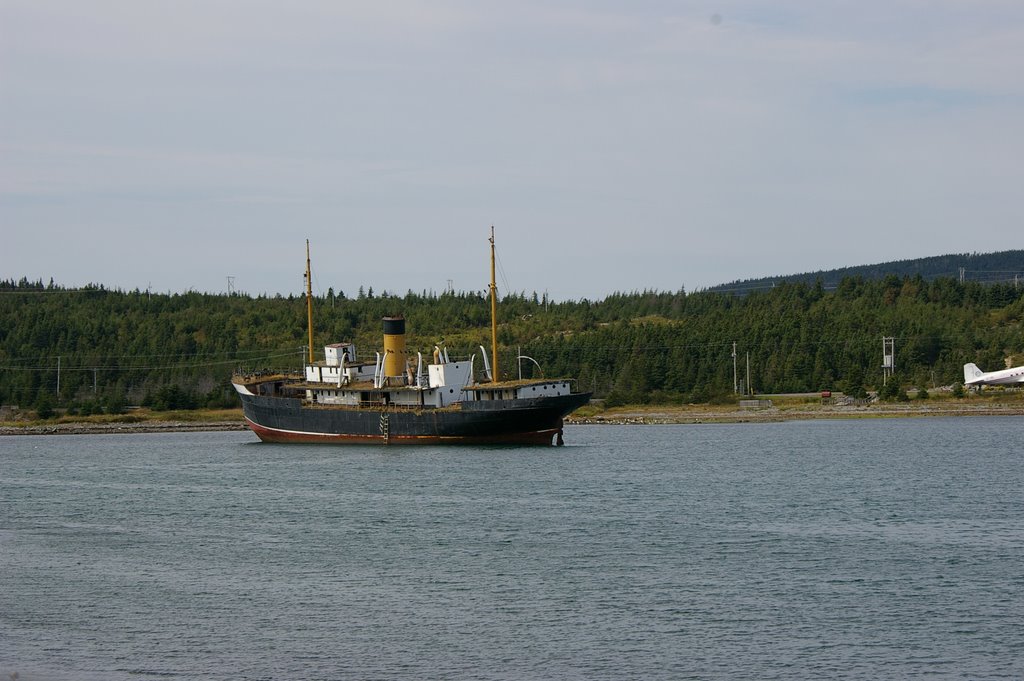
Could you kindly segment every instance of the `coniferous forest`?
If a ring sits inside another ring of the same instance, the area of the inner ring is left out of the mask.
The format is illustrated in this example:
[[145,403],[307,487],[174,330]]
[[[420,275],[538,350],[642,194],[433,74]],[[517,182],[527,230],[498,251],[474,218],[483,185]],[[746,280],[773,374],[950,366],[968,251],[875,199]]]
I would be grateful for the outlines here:
[[[972,361],[988,371],[1005,367],[1005,361],[1024,362],[1024,289],[1014,282],[989,284],[941,277],[928,281],[919,274],[913,277],[845,278],[828,291],[821,284],[787,283],[741,296],[713,291],[616,293],[604,299],[555,302],[527,293],[503,295],[499,308],[499,355],[503,377],[535,376],[539,370],[532,360],[515,361],[519,354],[536,361],[545,376],[572,377],[609,404],[709,402],[732,399],[736,379],[745,384],[749,359],[750,390],[757,393],[839,390],[855,395],[882,385],[882,336],[894,338],[896,378],[903,387],[929,389],[962,381],[962,364]],[[99,285],[76,289],[24,280],[0,282],[0,404],[47,410],[56,406],[111,411],[138,404],[159,408],[225,407],[238,405],[228,379],[236,370],[301,370],[307,342],[305,297],[260,296],[108,290]],[[490,308],[485,292],[374,293],[373,288],[350,295],[331,290],[314,298],[315,352],[322,358],[323,344],[354,340],[361,360],[372,359],[382,345],[381,317],[405,315],[409,349],[429,357],[435,344],[445,346],[453,358],[479,353],[479,344],[489,348]]]

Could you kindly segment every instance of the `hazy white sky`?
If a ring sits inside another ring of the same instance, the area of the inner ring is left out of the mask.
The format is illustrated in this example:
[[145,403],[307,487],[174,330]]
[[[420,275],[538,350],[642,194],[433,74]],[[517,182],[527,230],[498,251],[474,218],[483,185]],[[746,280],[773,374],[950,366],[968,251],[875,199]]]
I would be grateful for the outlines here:
[[723,0],[630,2],[401,0],[371,2],[223,0],[0,0],[0,278],[44,278],[70,287],[92,282],[128,289],[224,291],[230,274],[237,289],[255,294],[301,292],[306,237],[312,242],[316,287],[355,292],[360,285],[399,292],[487,287],[489,225],[495,225],[502,267],[511,290],[547,292],[556,299],[601,298],[614,291],[696,289],[736,279],[950,253],[1022,248],[1024,140],[1024,3],[1017,0]]

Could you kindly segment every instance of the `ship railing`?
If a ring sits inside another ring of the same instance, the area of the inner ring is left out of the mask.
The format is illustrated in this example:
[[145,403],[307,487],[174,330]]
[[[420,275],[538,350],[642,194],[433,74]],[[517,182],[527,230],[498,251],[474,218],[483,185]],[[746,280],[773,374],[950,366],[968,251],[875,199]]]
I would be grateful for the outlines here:
[[234,373],[233,377],[241,379],[245,382],[253,382],[270,380],[299,378],[302,375],[294,371],[290,371],[271,369],[261,369],[259,370],[239,370]]
[[328,410],[343,407],[347,409],[354,409],[379,412],[386,411],[390,413],[407,412],[411,413],[425,410],[429,410],[432,412],[456,409],[457,402],[445,407],[435,407],[431,405],[407,405],[385,404],[381,402],[350,404],[341,405],[337,404],[327,404],[316,402],[311,402],[304,400],[304,406],[313,409],[321,409]]

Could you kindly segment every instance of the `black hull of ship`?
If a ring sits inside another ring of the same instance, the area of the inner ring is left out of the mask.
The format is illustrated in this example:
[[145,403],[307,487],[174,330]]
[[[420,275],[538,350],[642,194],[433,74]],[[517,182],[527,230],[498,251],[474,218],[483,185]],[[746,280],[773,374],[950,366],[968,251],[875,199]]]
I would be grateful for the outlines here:
[[552,444],[554,439],[561,440],[562,418],[589,401],[590,393],[524,399],[463,402],[459,407],[442,409],[425,408],[417,410],[364,408],[322,405],[310,406],[295,398],[240,395],[246,420],[253,431],[264,442],[413,444]]

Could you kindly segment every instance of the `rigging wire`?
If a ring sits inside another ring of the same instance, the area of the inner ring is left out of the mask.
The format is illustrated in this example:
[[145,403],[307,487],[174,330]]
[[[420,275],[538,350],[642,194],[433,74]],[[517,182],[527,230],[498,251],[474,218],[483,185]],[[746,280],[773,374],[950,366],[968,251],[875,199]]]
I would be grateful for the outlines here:
[[[499,255],[498,254],[497,249],[495,249],[495,256],[497,265],[497,269],[501,279],[505,290],[507,295],[511,293],[511,288],[508,283],[506,275]],[[501,297],[499,295],[499,300]]]

